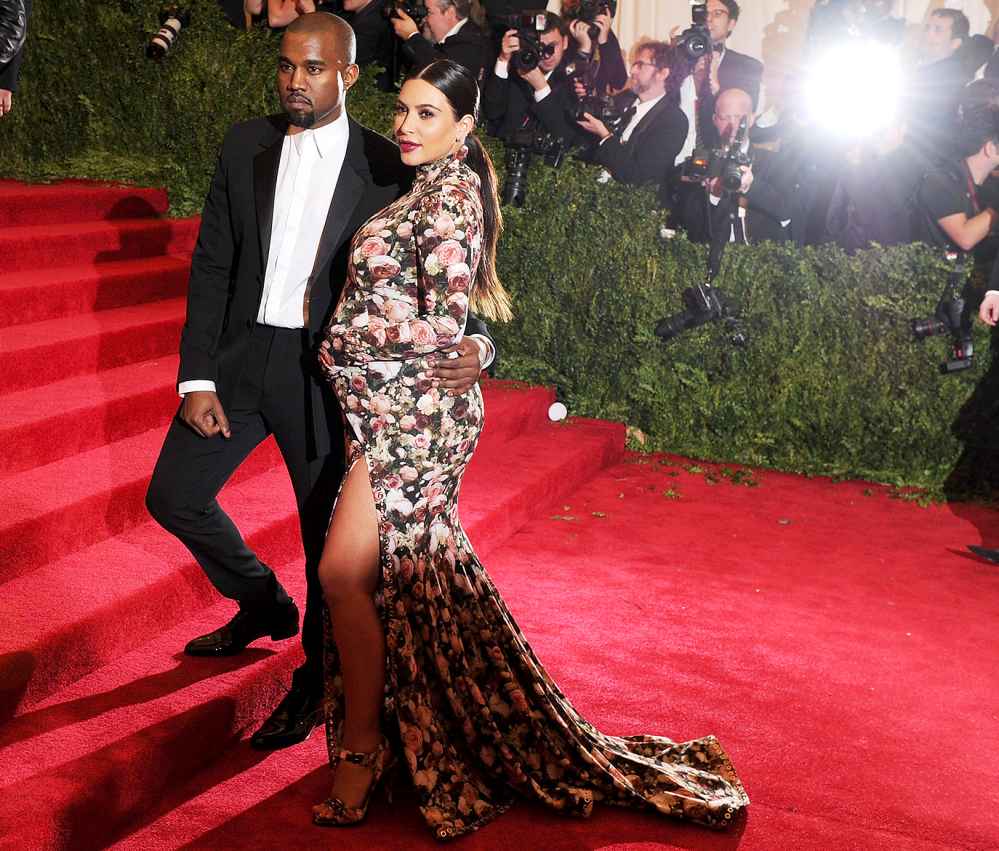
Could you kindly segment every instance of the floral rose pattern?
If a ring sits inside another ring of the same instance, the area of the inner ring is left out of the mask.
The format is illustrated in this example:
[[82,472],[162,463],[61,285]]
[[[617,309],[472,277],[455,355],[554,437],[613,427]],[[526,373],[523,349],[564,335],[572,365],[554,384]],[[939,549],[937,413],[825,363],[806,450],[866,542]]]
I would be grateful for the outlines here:
[[[475,829],[505,810],[518,795],[536,799],[565,814],[587,816],[595,801],[650,808],[717,828],[727,826],[749,801],[724,751],[712,736],[679,744],[659,736],[616,737],[602,734],[578,714],[537,659],[471,547],[458,517],[458,489],[482,428],[484,411],[479,386],[456,398],[440,392],[424,374],[435,352],[461,339],[468,308],[468,292],[479,257],[482,217],[478,177],[459,159],[449,158],[420,168],[412,190],[366,224],[354,239],[348,282],[320,349],[320,364],[335,389],[350,428],[350,462],[366,461],[380,522],[381,573],[377,601],[384,623],[388,657],[385,716],[390,734],[395,730],[425,819],[438,839],[449,839]],[[335,754],[343,709],[342,679],[327,611],[325,651],[327,736],[331,754]]]

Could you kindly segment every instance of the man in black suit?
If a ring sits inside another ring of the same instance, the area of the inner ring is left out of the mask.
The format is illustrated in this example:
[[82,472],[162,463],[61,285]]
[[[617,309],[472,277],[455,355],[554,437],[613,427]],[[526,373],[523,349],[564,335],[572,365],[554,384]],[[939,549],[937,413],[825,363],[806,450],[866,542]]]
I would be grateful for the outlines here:
[[583,158],[602,165],[616,181],[637,185],[646,184],[661,185],[670,175],[687,137],[688,122],[669,89],[670,70],[674,62],[673,49],[665,42],[651,42],[642,45],[632,66],[630,78],[631,90],[617,97],[617,105],[625,111],[620,127],[614,132],[588,112],[579,125],[594,137],[596,141],[583,153]]
[[402,41],[404,54],[412,71],[417,71],[438,59],[448,59],[467,68],[477,80],[482,81],[494,55],[487,34],[470,20],[471,0],[426,0],[427,14],[425,26],[433,41],[423,35],[412,18],[399,8],[394,11],[391,23],[397,37]]
[[568,28],[562,18],[554,13],[545,13],[541,30],[536,34],[541,46],[541,58],[536,68],[526,70],[516,67],[517,54],[521,46],[517,28],[507,30],[502,39],[499,57],[483,88],[482,107],[492,135],[508,140],[515,138],[521,131],[530,130],[551,134],[570,144],[586,144],[590,138],[570,117],[577,101],[572,82],[567,73]]
[[356,62],[361,68],[374,63],[389,67],[393,44],[393,32],[384,13],[387,0],[342,0],[342,16],[351,26],[354,31],[357,51]]
[[[347,118],[344,95],[358,78],[353,31],[340,17],[320,12],[300,16],[284,33],[278,67],[278,90],[285,114],[238,123],[226,135],[207,199],[191,268],[187,315],[180,346],[179,390],[184,399],[165,439],[146,498],[151,515],[186,545],[222,595],[239,602],[239,613],[222,628],[190,641],[184,652],[197,656],[233,656],[259,637],[290,638],[298,632],[298,610],[271,569],[259,560],[215,499],[220,489],[253,448],[273,433],[289,472],[299,511],[308,589],[302,637],[306,661],[294,674],[291,690],[250,743],[261,750],[282,747],[304,740],[318,721],[322,692],[322,594],[317,571],[335,494],[343,472],[342,418],[334,397],[316,369],[315,348],[345,279],[352,236],[362,223],[402,193],[412,179],[392,142]],[[466,338],[460,343],[457,373],[438,372],[443,387],[467,390],[478,378],[481,350],[491,344]]]
[[27,29],[31,8],[31,0],[0,0],[0,118],[10,113],[13,105],[13,94],[17,91],[20,68],[23,56],[23,49],[27,36]]
[[689,120],[695,122],[698,144],[712,146],[718,141],[712,137],[713,118],[716,98],[720,92],[731,89],[738,89],[750,95],[754,112],[758,108],[763,69],[762,63],[755,59],[727,48],[726,41],[736,27],[741,10],[736,0],[707,0],[708,25],[713,48],[711,53],[701,58],[695,66],[683,97],[683,108]]
[[[757,149],[753,154],[753,166],[744,166],[742,185],[737,193],[722,193],[719,178],[702,184],[688,184],[681,194],[680,212],[681,222],[692,242],[711,242],[715,236],[725,231],[727,241],[740,243],[779,242],[787,241],[792,237],[793,195],[792,175],[784,173],[779,153]],[[752,126],[752,101],[748,93],[734,89],[724,91],[717,97],[713,125],[721,144],[729,144],[744,118],[748,128]],[[736,213],[734,221],[729,217],[733,208]]]

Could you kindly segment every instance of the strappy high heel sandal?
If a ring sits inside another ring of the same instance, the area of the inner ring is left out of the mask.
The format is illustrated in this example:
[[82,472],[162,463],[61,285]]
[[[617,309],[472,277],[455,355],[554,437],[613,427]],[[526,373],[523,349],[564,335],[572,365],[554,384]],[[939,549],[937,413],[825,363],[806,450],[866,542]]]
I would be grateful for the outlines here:
[[[313,820],[315,825],[336,827],[356,825],[362,822],[366,816],[373,793],[380,783],[392,770],[396,764],[396,759],[390,748],[388,741],[384,737],[375,751],[368,753],[355,752],[343,749],[339,751],[334,769],[342,762],[348,762],[373,770],[373,777],[361,805],[355,807],[349,807],[338,798],[332,797],[313,807]],[[391,804],[391,785],[386,785],[386,794]]]

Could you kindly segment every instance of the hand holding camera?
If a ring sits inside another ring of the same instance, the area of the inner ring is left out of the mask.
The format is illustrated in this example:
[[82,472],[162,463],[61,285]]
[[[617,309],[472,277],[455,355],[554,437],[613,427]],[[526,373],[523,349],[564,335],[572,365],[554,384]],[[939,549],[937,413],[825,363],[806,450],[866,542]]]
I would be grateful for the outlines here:
[[501,42],[499,60],[505,63],[510,63],[513,55],[520,50],[519,30],[515,29],[510,29],[505,32]]
[[419,32],[419,27],[411,16],[402,7],[395,7],[389,21],[397,37],[404,41],[408,39]]

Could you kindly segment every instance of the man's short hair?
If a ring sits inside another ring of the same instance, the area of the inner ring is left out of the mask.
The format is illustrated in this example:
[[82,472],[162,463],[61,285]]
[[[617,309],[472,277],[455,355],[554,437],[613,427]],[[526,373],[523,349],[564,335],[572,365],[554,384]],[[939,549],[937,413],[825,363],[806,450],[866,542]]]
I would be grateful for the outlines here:
[[966,87],[961,99],[960,110],[959,139],[964,148],[964,155],[969,156],[977,152],[989,141],[999,144],[999,83],[988,79],[974,81]]
[[970,36],[970,22],[966,15],[960,10],[948,8],[940,8],[931,12],[931,16],[949,19],[951,28],[951,37],[960,39],[963,42]]
[[472,0],[431,0],[436,2],[440,11],[443,13],[449,8],[454,8],[459,19],[463,19],[468,18],[471,12]]
[[737,21],[740,14],[740,8],[736,0],[719,0],[726,8],[728,12],[730,20]]
[[556,30],[564,37],[569,35],[568,23],[558,14],[551,12],[545,12],[545,26],[543,30],[540,34],[544,35]]
[[648,41],[639,45],[638,51],[649,51],[652,55],[652,61],[657,70],[667,69],[672,68],[674,57],[674,52],[672,47],[669,43],[661,41]]

